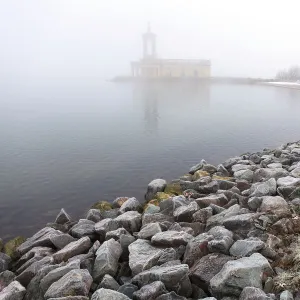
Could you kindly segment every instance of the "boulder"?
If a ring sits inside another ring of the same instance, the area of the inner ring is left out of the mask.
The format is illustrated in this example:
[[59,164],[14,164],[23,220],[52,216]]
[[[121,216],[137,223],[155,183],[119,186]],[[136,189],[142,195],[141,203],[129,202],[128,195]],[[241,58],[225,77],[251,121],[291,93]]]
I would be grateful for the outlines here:
[[[280,300],[294,300],[294,299],[293,295],[290,291],[287,290],[283,291],[280,295]],[[299,153],[300,155],[300,152]]]
[[272,275],[273,271],[267,259],[258,253],[254,253],[249,257],[245,257],[232,261],[227,262],[223,267],[220,272],[215,275],[210,281],[210,286],[212,293],[215,297],[220,298],[224,296],[239,296],[245,287],[254,287],[262,289],[262,280],[264,276]]
[[152,244],[157,246],[174,247],[182,245],[186,245],[189,241],[189,240],[193,239],[193,236],[183,231],[174,231],[168,230],[170,231],[160,232],[156,234],[151,238],[151,242]]
[[155,194],[158,192],[163,192],[167,184],[166,180],[162,179],[155,179],[149,183],[147,188],[147,192],[145,196],[145,199],[148,201],[154,198]]
[[277,180],[277,184],[280,188],[281,186],[285,187],[292,187],[299,186],[300,184],[300,178],[296,178],[291,176],[285,176],[287,177],[282,177]]
[[193,214],[193,218],[194,222],[206,223],[208,219],[209,218],[213,215],[213,211],[211,207],[210,206],[205,208],[200,209]]
[[12,282],[0,292],[0,300],[21,300],[23,299],[26,292],[26,290],[18,281],[14,281]]
[[257,167],[252,165],[240,164],[239,163],[234,165],[233,165],[231,169],[232,169],[232,173],[233,171],[234,173],[242,170],[252,170],[252,171]]
[[270,179],[264,182],[258,182],[253,184],[250,189],[250,195],[251,197],[258,196],[256,197],[271,195],[271,196],[276,195],[276,187],[277,189],[276,181],[274,178],[270,178]]
[[160,211],[160,207],[150,203],[147,203],[144,207],[144,214],[152,214],[159,213]]
[[117,241],[119,241],[122,234],[123,235],[127,235],[131,236],[131,234],[124,228],[118,228],[118,229],[111,231],[107,232],[105,238],[105,240],[108,240],[112,238]]
[[278,196],[264,196],[263,199],[262,203],[260,207],[260,211],[262,212],[276,214],[287,214],[289,213],[289,209],[288,204],[282,197]]
[[118,209],[131,197],[119,197],[117,198],[112,202],[112,206],[115,208],[119,208]]
[[100,237],[100,241],[104,241],[105,239],[106,233],[112,231],[116,230],[119,228],[119,224],[118,223],[115,219],[107,218],[102,220],[101,220],[95,224],[94,230]]
[[239,300],[271,300],[272,298],[267,296],[261,289],[253,287],[245,287],[240,295],[240,296]]
[[207,164],[205,160],[201,160],[200,163],[197,164],[192,167],[191,168],[189,172],[191,174],[193,174],[197,171],[203,168],[204,165]]
[[172,216],[170,216],[160,213],[155,213],[153,214],[144,214],[142,217],[142,225],[145,226],[146,224],[158,222],[160,223],[165,222],[174,222],[174,218],[172,214]]
[[76,269],[69,272],[57,281],[52,284],[49,288],[45,294],[45,300],[52,298],[56,298],[70,296],[88,296],[89,291],[93,280],[91,276],[87,270]]
[[300,177],[300,166],[298,167],[296,167],[296,168],[292,170],[290,174],[295,177],[298,178]]
[[204,164],[202,168],[202,171],[207,172],[210,174],[212,174],[216,172],[217,172],[217,168],[214,166],[210,164]]
[[103,278],[99,285],[98,284],[98,289],[102,288],[107,289],[113,290],[117,291],[119,289],[120,285],[118,283],[111,275],[107,274],[103,276]]
[[165,294],[161,295],[154,300],[186,300],[186,298],[178,295],[173,291],[172,292]]
[[67,234],[62,233],[62,232],[49,227],[45,227],[38,232],[30,238],[26,240],[26,241],[17,248],[17,252],[21,255],[25,254],[27,252],[34,247],[40,246],[47,247],[62,249],[63,248],[67,245],[75,240],[74,238]]
[[51,298],[47,300],[89,300],[89,298],[84,296],[67,296],[67,297]]
[[95,222],[85,219],[80,219],[78,223],[71,228],[70,233],[73,237],[77,238],[81,238],[87,236],[91,238],[91,239],[95,239],[96,237],[95,226]]
[[173,291],[182,296],[186,296],[187,297],[191,295],[192,289],[190,281],[188,277],[188,273],[189,269],[188,265],[184,264],[177,264],[177,265],[162,267],[154,267],[149,270],[144,271],[138,274],[133,278],[132,282],[138,284],[139,288],[155,281],[159,281],[163,282],[168,291]]
[[211,279],[217,274],[219,273],[225,264],[229,261],[233,260],[234,259],[230,256],[219,253],[212,253],[205,256],[204,256],[195,263],[190,269],[189,275],[191,282],[204,289],[207,290]]
[[129,265],[133,275],[135,275],[143,271],[151,268],[157,264],[160,258],[164,252],[164,249],[162,249],[152,246],[150,242],[146,240],[138,239],[137,240],[129,245]]
[[249,256],[256,252],[257,252],[263,249],[265,246],[264,242],[257,238],[247,238],[249,239],[241,240],[237,240],[231,247],[229,251],[232,256],[240,257]]
[[5,271],[0,273],[0,283],[1,281],[0,288],[0,292],[12,282],[15,280],[15,274],[12,272],[8,270]]
[[201,209],[202,208],[209,206],[210,204],[214,204],[219,206],[223,206],[228,203],[228,201],[227,197],[223,194],[215,194],[200,198],[199,198],[195,200]]
[[225,228],[221,226],[215,226],[208,231],[207,234],[213,236],[213,240],[208,241],[207,247],[210,252],[217,252],[227,254],[229,251],[229,249],[233,243],[233,233]]
[[139,233],[138,231],[137,237],[140,239],[149,239],[149,240],[156,234],[162,232],[160,224],[157,222],[155,223],[150,223],[142,227],[142,228]]
[[246,214],[242,214],[234,216],[228,217],[223,221],[223,225],[229,230],[236,232],[243,233],[241,232],[249,231],[254,225],[254,221],[257,217],[257,214],[255,213],[244,213]]
[[96,253],[96,258],[94,264],[93,271],[93,275],[94,281],[99,282],[100,282],[105,274],[108,274],[112,276],[115,276],[117,271],[118,265],[118,261],[122,253],[121,245],[116,241],[114,239],[110,239],[110,240],[104,242],[99,248]]
[[133,294],[135,300],[153,300],[157,298],[159,296],[167,293],[167,289],[166,291],[165,286],[161,281],[155,281],[147,285],[145,285],[138,291]]
[[121,227],[123,227],[131,233],[136,232],[137,232],[140,230],[142,223],[142,218],[141,214],[135,211],[128,211],[117,217],[115,220],[120,226]]
[[91,248],[92,244],[89,237],[82,237],[82,238],[76,241],[72,242],[67,245],[62,249],[54,254],[53,253],[53,257],[54,261],[59,263],[63,261],[67,261],[70,258],[77,255],[85,253]]
[[126,283],[119,287],[118,292],[123,294],[127,296],[128,298],[133,299],[133,295],[138,289],[139,288],[135,285],[130,283]]
[[63,225],[64,224],[71,221],[71,217],[67,214],[65,210],[64,211],[63,207],[59,213],[56,218],[55,223]]
[[193,215],[199,208],[198,204],[194,201],[193,201],[187,206],[181,206],[176,209],[175,210],[173,214],[176,220],[180,222],[191,222],[193,219]]
[[251,170],[247,169],[245,170],[240,170],[234,173],[234,177],[239,180],[247,180],[248,182],[252,182],[254,176],[254,172]]
[[129,300],[131,299],[127,297],[127,296],[123,294],[113,290],[102,288],[101,288],[94,292],[91,298],[91,300]]
[[4,253],[0,252],[0,273],[6,271],[8,269],[9,265],[9,264],[11,261],[11,260],[10,256],[9,256]]
[[269,180],[270,178],[274,178],[277,180],[282,177],[288,176],[290,174],[285,169],[281,168],[276,168],[272,169],[268,168],[261,168],[257,170],[256,170],[253,177],[253,181],[255,182],[259,182]]
[[142,210],[142,206],[140,202],[134,197],[133,197],[131,198],[130,198],[122,204],[122,205],[119,210],[119,211],[121,214],[126,212],[129,211],[137,211],[141,212]]

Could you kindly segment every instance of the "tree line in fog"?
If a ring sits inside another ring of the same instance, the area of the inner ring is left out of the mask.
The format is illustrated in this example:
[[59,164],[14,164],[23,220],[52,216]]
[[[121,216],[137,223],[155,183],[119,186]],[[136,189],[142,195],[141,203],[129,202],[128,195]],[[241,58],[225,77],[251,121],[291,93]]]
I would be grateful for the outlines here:
[[296,81],[300,80],[300,67],[298,66],[293,66],[286,70],[280,70],[276,75],[276,80],[285,81]]

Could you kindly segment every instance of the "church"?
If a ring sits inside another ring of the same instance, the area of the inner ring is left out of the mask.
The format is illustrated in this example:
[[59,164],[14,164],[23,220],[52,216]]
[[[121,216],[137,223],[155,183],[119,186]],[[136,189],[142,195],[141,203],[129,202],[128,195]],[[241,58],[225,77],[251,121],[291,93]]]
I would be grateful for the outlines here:
[[211,73],[211,64],[210,60],[196,59],[161,59],[157,57],[156,48],[156,35],[151,32],[150,26],[148,26],[148,30],[143,36],[143,57],[141,60],[132,62],[131,65],[131,76],[134,78],[192,78],[209,78]]

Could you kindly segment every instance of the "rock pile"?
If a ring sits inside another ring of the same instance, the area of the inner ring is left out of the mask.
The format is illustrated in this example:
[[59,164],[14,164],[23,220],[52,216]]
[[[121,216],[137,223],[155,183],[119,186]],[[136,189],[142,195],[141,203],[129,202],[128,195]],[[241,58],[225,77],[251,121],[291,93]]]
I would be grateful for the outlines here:
[[25,241],[19,237],[5,244],[0,242],[0,274],[0,300],[129,300],[157,300],[216,299],[229,300],[300,299],[300,243],[298,237],[300,230],[300,142],[287,144],[273,150],[266,149],[258,153],[249,153],[229,159],[216,167],[203,161],[191,168],[189,173],[169,183],[162,179],[156,179],[149,183],[145,197],[147,201],[143,206],[136,198],[120,197],[111,204],[103,201],[95,204],[88,212],[86,218],[73,222],[68,214],[62,209],[54,223],[49,224]]

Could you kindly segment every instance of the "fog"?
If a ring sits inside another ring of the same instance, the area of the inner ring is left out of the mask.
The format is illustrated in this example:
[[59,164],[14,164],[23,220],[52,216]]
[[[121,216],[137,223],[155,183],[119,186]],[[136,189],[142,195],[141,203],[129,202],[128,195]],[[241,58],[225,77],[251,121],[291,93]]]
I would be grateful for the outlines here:
[[300,5],[298,1],[276,1],[266,0],[262,1],[218,0],[100,0],[2,0],[0,5],[0,31],[1,45],[0,50],[1,82],[15,86],[23,84],[37,84],[46,80],[91,80],[108,79],[114,76],[130,74],[129,62],[142,56],[141,34],[146,31],[147,23],[151,22],[152,31],[157,34],[157,48],[159,56],[163,58],[197,58],[210,59],[212,63],[212,75],[220,76],[273,77],[278,70],[294,64],[300,64],[300,40],[298,36],[300,25],[299,11]]

